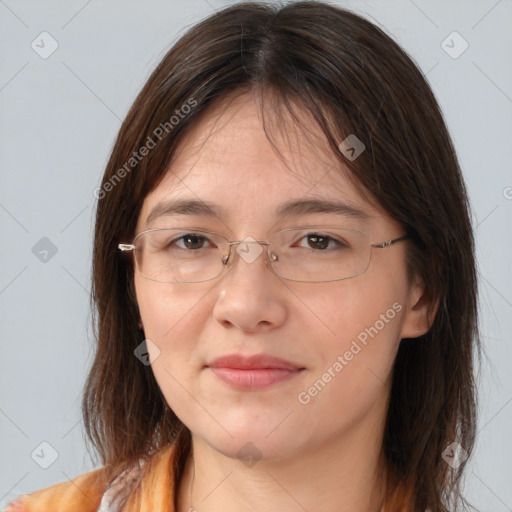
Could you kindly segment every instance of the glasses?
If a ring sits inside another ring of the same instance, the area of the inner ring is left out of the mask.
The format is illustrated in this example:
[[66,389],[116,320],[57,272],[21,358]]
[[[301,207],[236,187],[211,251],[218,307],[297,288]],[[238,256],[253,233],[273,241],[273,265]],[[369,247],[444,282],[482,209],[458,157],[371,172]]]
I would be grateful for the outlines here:
[[369,266],[372,248],[383,249],[408,238],[408,235],[378,243],[371,243],[368,235],[362,231],[326,225],[290,228],[282,230],[272,235],[268,241],[258,241],[250,236],[242,241],[230,242],[223,234],[192,228],[177,228],[151,229],[138,234],[131,244],[118,244],[118,250],[133,252],[137,271],[144,277],[150,280],[162,283],[192,283],[208,281],[219,277],[232,261],[232,246],[237,246],[236,251],[246,263],[252,263],[264,250],[261,246],[267,246],[267,257],[273,272],[283,279],[301,282],[328,282],[348,279],[365,273]]

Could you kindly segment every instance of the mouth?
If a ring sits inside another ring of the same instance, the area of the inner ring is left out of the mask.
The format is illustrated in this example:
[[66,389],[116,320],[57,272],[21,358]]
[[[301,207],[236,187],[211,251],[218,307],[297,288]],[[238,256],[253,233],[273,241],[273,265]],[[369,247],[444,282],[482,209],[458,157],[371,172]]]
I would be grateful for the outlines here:
[[267,388],[289,380],[299,375],[305,368],[286,360],[265,354],[250,356],[250,357],[233,354],[216,359],[206,366],[215,376],[231,387],[241,390],[257,390]]

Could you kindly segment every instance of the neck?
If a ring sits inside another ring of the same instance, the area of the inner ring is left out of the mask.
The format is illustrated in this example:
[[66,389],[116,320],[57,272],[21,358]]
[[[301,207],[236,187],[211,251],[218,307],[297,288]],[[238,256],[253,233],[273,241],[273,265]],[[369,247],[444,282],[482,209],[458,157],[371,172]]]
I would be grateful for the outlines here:
[[380,512],[383,503],[385,488],[385,469],[380,457],[382,444],[382,424],[373,423],[365,426],[356,425],[349,431],[344,431],[320,444],[316,444],[312,449],[305,449],[288,458],[280,460],[260,460],[251,465],[224,455],[196,436],[192,435],[192,446],[178,491],[177,512],[187,512],[208,510],[208,512],[239,512],[243,510],[254,512],[271,512],[281,510],[296,512],[319,510],[330,512]]

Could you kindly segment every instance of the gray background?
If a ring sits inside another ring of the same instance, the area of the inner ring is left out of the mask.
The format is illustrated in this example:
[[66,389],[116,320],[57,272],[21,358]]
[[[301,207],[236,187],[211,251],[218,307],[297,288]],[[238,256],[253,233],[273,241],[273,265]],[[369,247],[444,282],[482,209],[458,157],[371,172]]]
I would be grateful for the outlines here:
[[[0,503],[3,507],[13,497],[67,480],[95,468],[86,451],[80,417],[80,395],[92,354],[89,306],[89,292],[94,190],[98,185],[120,123],[141,86],[167,49],[187,28],[216,9],[232,3],[220,0],[152,1],[49,0],[45,1],[0,0],[0,129],[1,161],[0,222],[2,237],[0,260],[1,353],[0,438]],[[471,196],[477,237],[481,294],[480,300],[483,339],[487,356],[480,375],[481,401],[477,447],[467,478],[467,495],[480,510],[497,512],[512,511],[511,463],[512,385],[510,333],[512,329],[512,279],[510,270],[512,201],[512,69],[512,0],[437,1],[417,0],[344,1],[339,2],[379,24],[407,50],[425,72],[440,103],[455,142]],[[43,32],[47,31],[58,44],[58,49],[45,60],[30,46],[34,40],[39,52],[50,50],[52,41]],[[39,466],[52,462],[52,449],[41,443],[48,442],[59,456],[46,470]],[[458,58],[465,41],[449,35],[456,30],[470,46]]]

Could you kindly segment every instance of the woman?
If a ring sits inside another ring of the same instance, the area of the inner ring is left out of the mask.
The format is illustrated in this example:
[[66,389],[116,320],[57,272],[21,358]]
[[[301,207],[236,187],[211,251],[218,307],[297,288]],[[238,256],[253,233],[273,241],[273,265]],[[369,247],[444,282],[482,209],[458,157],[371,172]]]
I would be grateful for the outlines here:
[[94,305],[97,315],[97,349],[82,401],[87,434],[101,457],[102,468],[16,500],[8,511],[149,511],[314,510],[346,512],[448,511],[466,505],[459,484],[475,438],[476,392],[473,374],[473,348],[479,349],[474,248],[465,187],[447,128],[428,84],[410,58],[380,29],[349,11],[319,2],[300,2],[281,7],[260,3],[239,3],[216,13],[191,29],[171,49],[146,83],[123,123],[99,189],[93,264]]

